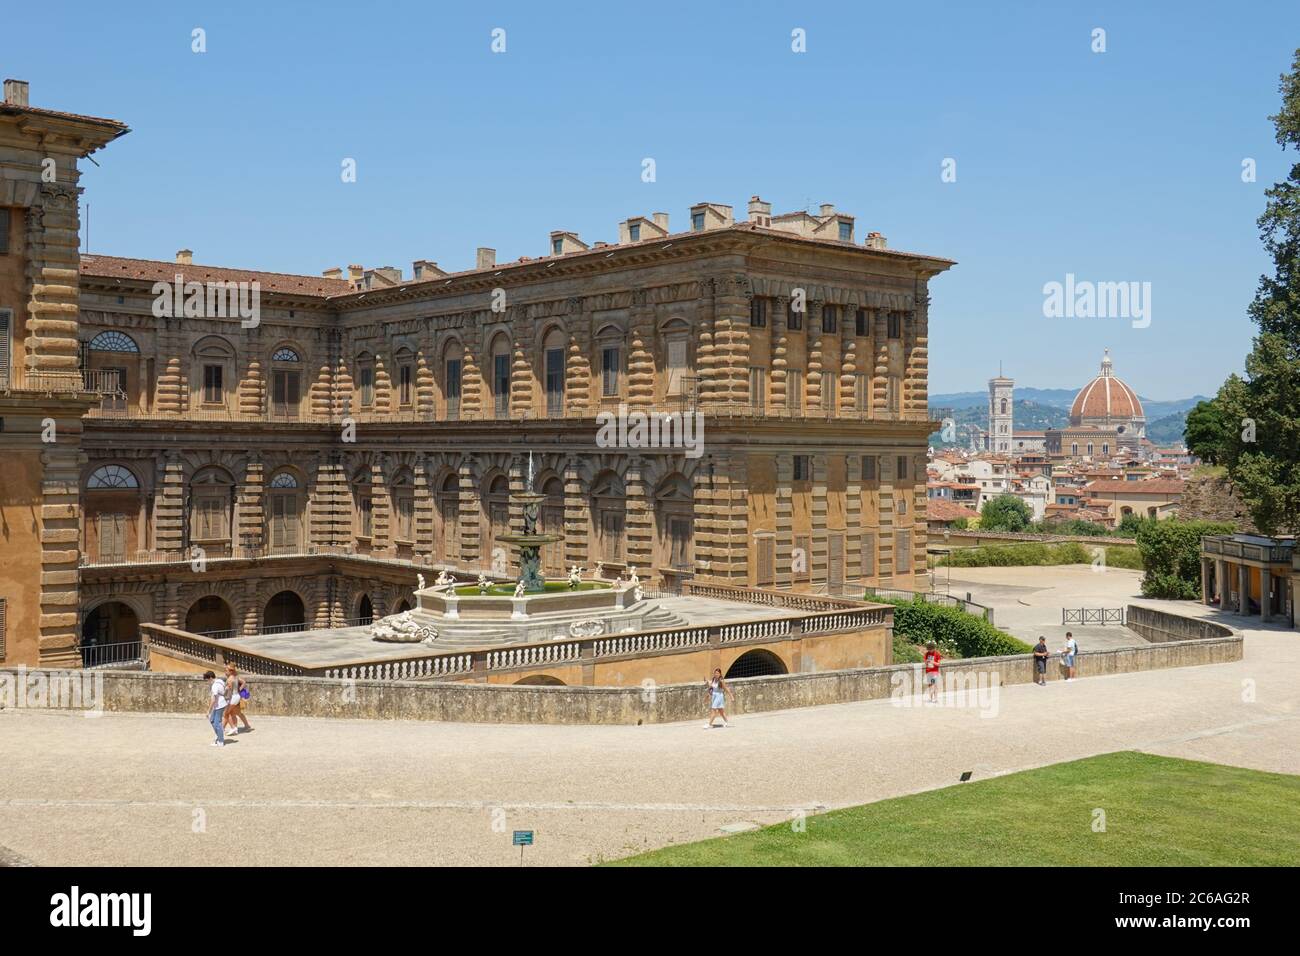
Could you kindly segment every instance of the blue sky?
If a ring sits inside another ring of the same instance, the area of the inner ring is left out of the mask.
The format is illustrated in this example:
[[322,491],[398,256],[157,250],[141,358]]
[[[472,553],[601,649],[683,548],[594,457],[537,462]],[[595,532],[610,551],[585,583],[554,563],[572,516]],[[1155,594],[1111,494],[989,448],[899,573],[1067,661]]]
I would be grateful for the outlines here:
[[[931,391],[982,389],[1000,361],[1020,385],[1075,388],[1094,375],[1104,346],[1111,347],[1118,374],[1146,396],[1164,399],[1211,392],[1243,361],[1254,328],[1244,313],[1267,261],[1254,227],[1266,187],[1289,169],[1266,118],[1278,108],[1277,82],[1300,42],[1300,4],[1120,3],[481,3],[100,3],[12,4],[0,33],[0,73],[32,82],[32,105],[118,118],[134,131],[99,154],[84,176],[92,252],[165,259],[187,246],[202,263],[305,273],[353,263],[401,266],[426,257],[451,270],[472,267],[475,246],[495,246],[501,260],[545,254],[550,229],[575,229],[587,240],[616,240],[619,219],[666,210],[681,230],[695,201],[744,204],[756,192],[782,212],[828,201],[856,216],[858,237],[880,230],[894,247],[954,258],[960,264],[932,284]],[[1127,319],[1044,318],[1042,285],[1070,274],[1092,281],[1150,281],[1151,326],[1137,330]],[[206,30],[207,53],[191,52],[191,30]],[[491,53],[491,30],[506,30],[506,53]],[[790,51],[794,28],[806,30],[807,53]],[[357,182],[341,182],[341,162],[356,159]],[[1242,183],[1241,163],[1257,161],[1257,183]],[[956,159],[957,182],[940,181],[945,158]],[[1091,52],[1091,33],[1106,30],[1106,53]],[[640,179],[645,157],[656,160],[656,182]]]

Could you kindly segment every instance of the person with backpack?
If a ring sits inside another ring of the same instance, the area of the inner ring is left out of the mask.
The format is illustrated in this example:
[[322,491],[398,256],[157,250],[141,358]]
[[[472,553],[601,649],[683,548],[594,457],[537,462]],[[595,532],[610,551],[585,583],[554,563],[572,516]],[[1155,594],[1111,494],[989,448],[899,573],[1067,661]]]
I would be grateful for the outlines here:
[[1033,650],[1035,673],[1035,683],[1041,686],[1045,686],[1047,681],[1047,662],[1050,654],[1044,637],[1040,635],[1039,641]]
[[1078,645],[1071,632],[1067,632],[1065,636],[1066,640],[1064,648],[1062,652],[1062,659],[1067,671],[1066,682],[1072,681],[1075,677],[1075,662],[1078,649]]
[[224,717],[225,725],[229,727],[231,733],[236,735],[240,732],[238,724],[242,721],[245,732],[251,732],[253,729],[244,712],[245,701],[250,697],[250,692],[246,681],[238,676],[235,667],[228,663],[225,669],[229,700]]

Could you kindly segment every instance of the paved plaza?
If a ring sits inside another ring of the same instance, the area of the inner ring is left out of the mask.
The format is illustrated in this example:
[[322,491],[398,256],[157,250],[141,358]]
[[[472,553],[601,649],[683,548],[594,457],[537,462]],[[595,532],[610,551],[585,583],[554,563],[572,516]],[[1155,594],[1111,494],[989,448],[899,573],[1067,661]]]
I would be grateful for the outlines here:
[[[704,731],[703,722],[634,726],[537,726],[260,718],[253,712],[255,731],[224,749],[212,748],[199,699],[192,714],[103,716],[12,710],[0,711],[0,848],[39,864],[210,864],[215,843],[236,846],[247,864],[397,865],[440,864],[519,865],[510,830],[537,831],[527,862],[580,865],[668,844],[713,836],[732,823],[777,823],[800,809],[841,807],[954,784],[965,769],[979,778],[1126,748],[1287,773],[1300,773],[1300,634],[1286,629],[1253,627],[1246,634],[1245,658],[1233,663],[1000,688],[995,712],[976,706],[900,707],[886,700],[738,716],[731,728]],[[1066,586],[1078,569],[1032,569],[1034,587]],[[1238,622],[1197,605],[1142,601],[1156,607]],[[1114,593],[1099,595],[1111,605],[1133,582],[1107,572]]]

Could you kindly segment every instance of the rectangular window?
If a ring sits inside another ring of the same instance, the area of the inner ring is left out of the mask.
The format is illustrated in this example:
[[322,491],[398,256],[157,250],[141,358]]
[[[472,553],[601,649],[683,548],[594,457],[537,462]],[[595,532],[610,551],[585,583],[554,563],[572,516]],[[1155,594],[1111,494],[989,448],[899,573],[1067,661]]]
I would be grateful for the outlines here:
[[633,242],[639,241],[640,237],[640,223],[629,225],[629,240]]
[[795,535],[794,540],[794,551],[792,555],[792,578],[796,581],[812,581],[812,568],[811,537],[806,535]]
[[907,456],[897,456],[896,467],[896,476],[898,480],[908,480],[908,460]]
[[617,347],[604,347],[602,351],[602,397],[617,397],[620,393],[621,355],[621,350]]
[[448,419],[458,417],[462,392],[462,359],[448,359],[446,363],[446,395],[447,415]]
[[768,536],[755,538],[756,552],[756,576],[755,585],[759,587],[775,585],[775,537]]
[[861,460],[862,472],[862,477],[864,481],[873,482],[877,480],[878,470],[878,458],[874,455],[864,455]]
[[494,356],[493,381],[495,409],[498,416],[505,416],[509,410],[510,376],[510,357],[507,353]]
[[7,599],[0,597],[0,662],[6,658],[7,613]]
[[801,410],[803,406],[803,370],[792,369],[787,371],[787,390],[786,394],[787,408],[791,410]]
[[606,511],[601,513],[601,536],[603,560],[610,563],[621,563],[623,556],[623,524],[624,516],[618,512]]
[[899,376],[892,374],[888,380],[888,407],[890,412],[894,414],[899,414],[901,403],[901,382]]
[[767,303],[765,298],[755,296],[751,299],[750,326],[754,328],[765,328],[767,324]]
[[564,352],[562,348],[556,348],[545,351],[545,385],[547,414],[554,416],[562,415],[564,410]]
[[793,300],[788,307],[787,312],[787,326],[789,330],[794,331],[802,330],[803,326],[803,311],[796,310]]
[[121,562],[125,560],[126,550],[126,531],[127,517],[123,514],[102,514],[97,517],[98,544],[99,560],[103,562]]
[[702,212],[692,213],[691,220],[693,231],[703,231],[705,223],[705,214]]
[[373,536],[373,498],[368,495],[361,497],[358,503],[359,507],[359,536],[367,538]]
[[874,531],[863,532],[861,553],[862,573],[863,577],[870,577],[876,575],[876,535]]
[[8,386],[9,382],[11,366],[11,335],[12,311],[7,309],[0,309],[0,387]]
[[838,317],[838,313],[837,306],[829,304],[823,305],[822,320],[822,328],[824,334],[832,335],[837,333]]
[[667,395],[677,395],[681,393],[684,383],[687,361],[687,342],[685,338],[670,338],[667,343]]
[[413,394],[412,386],[413,372],[412,366],[408,365],[403,365],[399,367],[399,403],[403,406],[408,406],[412,404]]
[[670,566],[676,569],[686,569],[690,567],[689,550],[691,535],[691,519],[684,517],[669,517],[668,526],[670,542]]
[[912,569],[912,533],[908,530],[900,530],[895,533],[895,557],[896,573],[910,573]]
[[412,541],[414,537],[414,498],[409,495],[404,495],[397,498],[396,502],[397,520],[397,539],[404,541]]
[[810,469],[809,456],[805,455],[795,455],[793,458],[793,481],[804,481],[809,480],[810,474]]
[[296,417],[299,404],[300,372],[282,369],[274,369],[273,373],[272,388],[272,409],[274,417],[285,418]]
[[889,312],[887,320],[887,334],[889,339],[897,339],[901,337],[901,314],[898,312]]
[[199,497],[195,503],[196,525],[197,539],[204,541],[221,541],[229,538],[228,515],[228,502],[224,497],[216,496]]
[[908,505],[906,496],[904,495],[897,498],[897,514],[900,516],[906,516],[908,512]]
[[562,238],[556,238],[552,240],[553,255],[560,255],[562,251]]
[[204,365],[203,370],[203,401],[207,404],[220,404],[224,403],[223,374],[224,368],[220,365]]
[[9,252],[10,230],[11,222],[11,209],[0,207],[0,255],[7,255]]
[[839,235],[839,241],[843,242],[847,242],[851,241],[852,230],[852,226],[849,222],[840,221],[838,225]]
[[767,376],[767,369],[759,367],[750,368],[750,404],[752,408],[763,410],[766,406]]
[[374,372],[373,367],[367,365],[359,368],[359,380],[361,404],[364,408],[372,405],[374,401]]
[[865,374],[859,373],[855,375],[854,387],[855,403],[857,410],[865,412],[869,410],[869,377]]
[[855,335],[859,337],[864,337],[868,335],[867,314],[867,310],[863,309],[857,309],[855,315]]

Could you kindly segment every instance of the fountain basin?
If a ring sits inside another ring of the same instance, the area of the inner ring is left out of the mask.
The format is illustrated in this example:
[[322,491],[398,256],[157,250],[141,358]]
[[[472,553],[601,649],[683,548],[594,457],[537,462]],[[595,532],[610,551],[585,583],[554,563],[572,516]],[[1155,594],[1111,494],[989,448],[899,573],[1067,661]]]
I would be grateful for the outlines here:
[[549,582],[544,591],[527,593],[522,597],[514,597],[514,587],[494,586],[487,595],[480,594],[476,586],[459,586],[449,593],[446,589],[427,588],[415,592],[420,612],[442,618],[474,620],[517,620],[554,613],[565,614],[581,611],[620,611],[637,604],[634,589],[629,586],[618,587],[602,582],[583,582],[578,590],[570,590],[565,582]]

